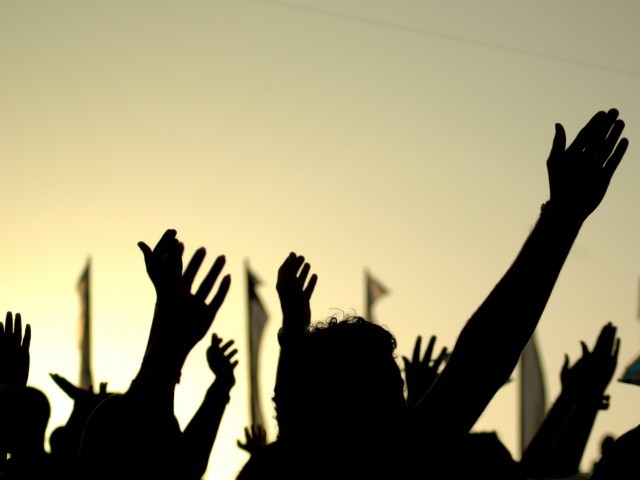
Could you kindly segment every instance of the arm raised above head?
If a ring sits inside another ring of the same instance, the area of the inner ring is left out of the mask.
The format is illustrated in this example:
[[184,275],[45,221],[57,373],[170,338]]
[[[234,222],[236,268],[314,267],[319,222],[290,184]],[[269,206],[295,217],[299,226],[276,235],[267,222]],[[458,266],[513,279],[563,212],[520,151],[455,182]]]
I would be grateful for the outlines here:
[[624,127],[624,122],[618,118],[618,110],[598,111],[567,148],[564,128],[558,123],[547,164],[550,192],[549,200],[543,204],[540,216],[514,261],[483,302],[463,327],[446,366],[428,393],[413,411],[417,428],[442,436],[453,435],[457,437],[469,431],[500,387],[508,380],[518,361],[521,353],[534,331],[545,308],[560,272],[583,223],[602,201],[612,178],[628,146],[628,139],[620,138]]

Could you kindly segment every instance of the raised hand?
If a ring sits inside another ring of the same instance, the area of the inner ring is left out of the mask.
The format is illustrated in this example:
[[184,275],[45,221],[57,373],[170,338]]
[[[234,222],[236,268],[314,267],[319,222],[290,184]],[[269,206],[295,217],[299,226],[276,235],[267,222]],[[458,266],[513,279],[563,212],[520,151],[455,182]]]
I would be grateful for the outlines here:
[[19,312],[15,314],[15,324],[12,312],[7,312],[6,316],[5,323],[0,322],[0,385],[11,387],[24,387],[27,385],[30,366],[30,355],[29,351],[31,336],[31,329],[29,324],[26,325],[23,336],[21,316]]
[[230,340],[223,344],[223,340],[213,332],[211,339],[211,344],[208,348],[206,354],[209,367],[216,377],[216,381],[223,383],[230,388],[234,386],[236,381],[234,372],[239,360],[234,360],[234,356],[238,353],[237,349],[228,350],[234,345],[234,340]]
[[436,336],[432,335],[423,357],[420,359],[422,336],[418,336],[414,348],[413,355],[411,361],[408,357],[403,356],[405,380],[407,389],[407,402],[411,408],[429,389],[438,376],[442,365],[448,357],[449,353],[446,346],[442,348],[439,355],[432,359]]
[[225,275],[211,301],[206,301],[220,275],[226,261],[223,255],[218,256],[207,274],[193,294],[192,292],[193,282],[206,255],[204,247],[197,249],[182,273],[182,254],[184,250],[183,244],[177,240],[175,230],[169,229],[163,235],[153,250],[143,242],[137,243],[143,253],[148,274],[156,290],[157,297],[156,310],[151,330],[147,352],[158,341],[165,349],[167,345],[177,354],[178,359],[183,361],[192,348],[202,339],[210,327],[229,290],[231,281],[230,275]]
[[245,440],[244,444],[241,440],[237,440],[237,446],[252,455],[267,444],[266,430],[260,425],[254,425],[256,424],[244,428]]
[[585,343],[581,341],[582,356],[573,366],[569,368],[569,357],[565,354],[565,361],[561,373],[561,383],[563,392],[575,396],[586,394],[601,400],[600,409],[607,409],[609,398],[603,394],[612,379],[616,367],[620,343],[620,339],[616,337],[617,328],[610,322],[602,328],[593,350],[590,351]]
[[602,111],[597,112],[579,133],[569,147],[565,147],[566,143],[566,132],[561,124],[556,124],[556,131],[551,152],[547,161],[550,192],[550,200],[545,205],[548,210],[569,222],[582,223],[597,207],[603,199],[612,177],[625,153],[629,143],[626,138],[620,138],[625,125],[618,117],[619,113],[615,108],[606,112]]
[[276,289],[278,293],[283,315],[283,326],[284,330],[303,331],[310,325],[311,321],[310,299],[317,283],[317,275],[313,274],[306,283],[310,270],[310,264],[305,262],[304,256],[300,256],[292,251],[278,270]]

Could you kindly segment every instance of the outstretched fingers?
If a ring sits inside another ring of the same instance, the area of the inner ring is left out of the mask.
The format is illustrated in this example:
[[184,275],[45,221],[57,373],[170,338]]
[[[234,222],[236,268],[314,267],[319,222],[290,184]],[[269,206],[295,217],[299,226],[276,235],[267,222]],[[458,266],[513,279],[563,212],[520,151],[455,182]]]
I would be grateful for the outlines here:
[[432,335],[429,342],[423,358],[423,363],[425,363],[428,365],[431,360],[432,355],[433,351],[435,345],[436,337],[435,335]]
[[304,295],[308,301],[311,297],[317,283],[318,278],[317,274],[313,274],[310,278],[306,288],[304,290]]
[[183,286],[188,292],[190,292],[196,275],[203,262],[206,255],[206,250],[203,246],[195,251],[186,268],[182,276],[182,280]]
[[208,273],[202,281],[200,285],[195,294],[197,298],[204,301],[208,297],[224,266],[226,262],[226,257],[223,255],[219,255],[214,262]]
[[223,303],[230,288],[231,282],[231,276],[227,273],[222,279],[218,290],[214,296],[208,307],[209,310],[212,316],[215,315]]

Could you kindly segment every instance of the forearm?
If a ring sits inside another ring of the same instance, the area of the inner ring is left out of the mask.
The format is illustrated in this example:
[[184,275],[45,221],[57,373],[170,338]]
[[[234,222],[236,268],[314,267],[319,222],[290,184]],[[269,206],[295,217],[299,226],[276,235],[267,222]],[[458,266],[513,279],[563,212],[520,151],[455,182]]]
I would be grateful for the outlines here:
[[216,380],[209,388],[200,406],[183,432],[183,446],[187,462],[187,468],[192,474],[192,478],[200,478],[204,475],[209,461],[210,455],[218,433],[222,418],[230,398],[231,387],[228,382]]
[[[534,331],[543,312],[564,263],[579,231],[581,225],[566,223],[560,219],[541,216],[511,266],[463,328],[445,368],[424,399],[419,404],[419,413],[427,417],[426,422],[438,430],[451,429],[454,435],[468,432],[501,386],[508,380],[518,362],[521,353]],[[474,374],[477,370],[479,360],[482,364],[481,374]],[[451,417],[443,418],[440,412],[451,412]]]
[[590,436],[597,414],[601,407],[602,403],[602,395],[594,396],[587,393],[580,396],[564,426],[556,438],[551,453],[551,464],[554,465],[554,474],[558,476],[568,476],[576,474],[579,470],[586,446]]

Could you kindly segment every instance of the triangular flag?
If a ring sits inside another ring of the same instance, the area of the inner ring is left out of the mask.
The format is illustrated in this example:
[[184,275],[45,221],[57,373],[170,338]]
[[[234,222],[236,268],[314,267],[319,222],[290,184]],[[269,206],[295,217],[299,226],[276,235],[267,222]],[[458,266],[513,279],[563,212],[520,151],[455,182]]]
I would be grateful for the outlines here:
[[639,355],[626,367],[622,376],[618,381],[622,383],[626,383],[640,386],[640,355]]
[[258,377],[259,370],[258,365],[260,344],[263,332],[268,316],[256,291],[256,286],[261,283],[251,271],[247,262],[245,264],[248,294],[248,316],[249,350],[250,360],[249,364],[250,372],[250,397],[251,419],[251,424],[264,426],[263,418],[260,403],[260,393]]
[[377,323],[374,318],[372,312],[372,308],[375,302],[381,297],[389,293],[389,290],[370,274],[369,270],[365,270],[365,282],[366,300],[365,298],[366,306],[366,319],[373,323]]
[[91,265],[90,258],[88,258],[84,269],[77,283],[77,289],[80,299],[80,313],[78,325],[78,335],[80,354],[80,388],[87,389],[92,385],[91,356],[91,323],[90,318],[91,314],[90,293],[90,277]]
[[520,358],[520,400],[521,422],[521,452],[524,452],[528,444],[536,433],[545,418],[546,412],[546,396],[544,376],[534,332],[534,333],[525,347]]

